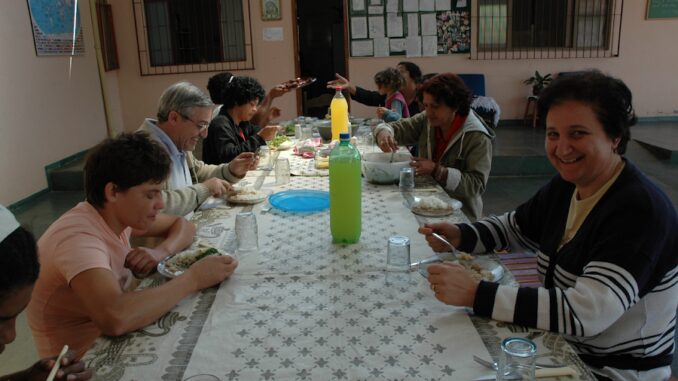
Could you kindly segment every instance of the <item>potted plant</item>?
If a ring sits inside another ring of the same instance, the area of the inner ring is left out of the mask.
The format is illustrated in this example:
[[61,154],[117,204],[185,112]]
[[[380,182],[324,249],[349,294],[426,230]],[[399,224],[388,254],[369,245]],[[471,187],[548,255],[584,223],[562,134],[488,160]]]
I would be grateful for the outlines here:
[[535,71],[534,75],[522,82],[527,85],[532,85],[532,89],[533,95],[538,96],[541,92],[552,80],[550,73],[542,76],[538,71]]

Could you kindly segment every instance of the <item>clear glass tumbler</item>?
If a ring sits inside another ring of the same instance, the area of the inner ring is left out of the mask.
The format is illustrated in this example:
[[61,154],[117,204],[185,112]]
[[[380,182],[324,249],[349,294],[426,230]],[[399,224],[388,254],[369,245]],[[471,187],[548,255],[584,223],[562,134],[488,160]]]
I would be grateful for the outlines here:
[[271,170],[272,168],[271,161],[271,157],[270,150],[268,146],[260,146],[258,150],[259,161],[258,168],[262,170]]
[[503,340],[501,344],[501,350],[497,371],[497,375],[496,380],[501,381],[510,379],[513,380],[535,381],[535,374],[536,344],[531,340],[520,337],[510,337]]
[[288,158],[279,158],[276,160],[275,171],[275,185],[284,185],[290,183],[290,164]]
[[386,283],[391,285],[396,284],[402,284],[409,283],[410,277],[410,240],[407,236],[397,235],[389,237],[387,247],[387,264]]
[[412,167],[404,167],[400,169],[399,189],[404,192],[409,192],[413,191],[415,187],[415,183],[414,170]]
[[235,222],[236,252],[237,255],[243,255],[251,252],[255,252],[259,249],[258,240],[258,231],[256,217],[253,212],[241,212],[236,215]]

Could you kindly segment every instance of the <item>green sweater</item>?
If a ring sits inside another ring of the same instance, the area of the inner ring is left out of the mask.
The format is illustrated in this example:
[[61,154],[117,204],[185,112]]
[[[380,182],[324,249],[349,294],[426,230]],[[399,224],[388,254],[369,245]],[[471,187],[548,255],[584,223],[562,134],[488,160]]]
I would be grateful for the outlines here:
[[[451,197],[460,200],[463,204],[462,210],[473,222],[481,217],[483,205],[481,195],[485,190],[491,167],[492,155],[492,141],[495,135],[472,109],[465,122],[449,143],[441,159],[438,163],[448,169],[447,183],[441,185]],[[374,132],[376,137],[381,133],[392,133],[399,145],[409,145],[418,144],[420,156],[432,160],[436,144],[435,135],[428,122],[425,111],[412,117],[377,126]]]

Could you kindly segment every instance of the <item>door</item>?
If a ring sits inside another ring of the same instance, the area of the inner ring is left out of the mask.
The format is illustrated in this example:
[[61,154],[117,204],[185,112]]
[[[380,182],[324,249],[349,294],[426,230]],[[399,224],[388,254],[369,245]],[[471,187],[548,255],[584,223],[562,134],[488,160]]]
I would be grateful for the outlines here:
[[296,0],[296,34],[295,41],[298,61],[296,67],[297,76],[302,78],[309,77],[318,78],[315,83],[301,89],[298,96],[299,113],[306,116],[325,117],[334,92],[326,87],[326,83],[334,78],[334,73],[347,74],[347,57],[344,4],[344,0]]

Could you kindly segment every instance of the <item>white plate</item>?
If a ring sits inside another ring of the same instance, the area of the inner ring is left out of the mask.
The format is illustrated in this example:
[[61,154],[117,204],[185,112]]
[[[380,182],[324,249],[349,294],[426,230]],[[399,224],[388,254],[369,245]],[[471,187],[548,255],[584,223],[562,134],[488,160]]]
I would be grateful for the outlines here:
[[259,203],[265,200],[269,196],[263,192],[257,192],[257,195],[250,195],[250,197],[246,199],[240,199],[238,193],[227,196],[226,200],[231,203],[248,205],[255,204]]
[[[206,249],[211,247],[209,247],[199,245],[199,247],[193,247],[180,252],[159,262],[157,266],[157,271],[162,275],[169,278],[174,278],[180,275],[189,268],[173,269],[171,268],[174,267],[168,264],[174,260],[179,256],[188,255],[194,252],[199,249]],[[219,251],[219,255],[228,255],[220,250],[216,249]]]
[[[430,217],[437,217],[446,216],[452,214],[456,210],[462,209],[462,203],[455,199],[450,199],[448,204],[449,208],[443,209],[428,209],[424,208],[412,207],[411,210],[414,214]],[[416,203],[416,197],[415,200]]]
[[[504,269],[500,264],[495,261],[489,259],[481,258],[476,258],[471,261],[458,261],[470,270],[470,265],[476,264],[480,266],[484,270],[488,271],[491,275],[493,279],[487,279],[483,278],[483,280],[492,282],[496,282],[500,281],[503,277],[504,273]],[[440,262],[431,262],[426,264],[418,266],[417,270],[423,277],[428,278],[428,273],[427,269],[428,265],[435,263],[442,263]]]
[[293,147],[294,143],[292,141],[288,140],[287,140],[278,145],[276,148],[271,147],[271,149],[280,151],[287,150]]

